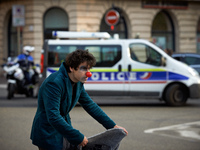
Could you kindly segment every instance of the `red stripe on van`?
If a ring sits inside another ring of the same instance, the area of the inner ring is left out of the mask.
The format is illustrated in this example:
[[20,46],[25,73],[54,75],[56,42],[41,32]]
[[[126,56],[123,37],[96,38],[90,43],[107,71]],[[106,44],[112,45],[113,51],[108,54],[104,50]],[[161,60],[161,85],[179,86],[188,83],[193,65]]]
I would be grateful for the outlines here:
[[134,83],[138,84],[136,83],[146,84],[144,83],[148,84],[149,83],[150,84],[155,83],[159,84],[164,83],[166,83],[166,81],[129,81],[131,82],[125,81],[126,82],[120,81],[107,82],[103,82],[99,81],[99,82],[94,81],[90,81],[85,83],[86,84],[127,84]]

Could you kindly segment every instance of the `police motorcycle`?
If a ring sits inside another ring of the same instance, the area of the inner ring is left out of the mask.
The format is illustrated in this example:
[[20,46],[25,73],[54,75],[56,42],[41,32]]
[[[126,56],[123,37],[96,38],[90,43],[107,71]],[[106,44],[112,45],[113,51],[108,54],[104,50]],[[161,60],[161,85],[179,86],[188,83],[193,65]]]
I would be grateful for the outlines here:
[[29,74],[28,74],[32,82],[30,85],[26,78],[22,67],[21,67],[19,59],[19,55],[18,57],[9,57],[8,56],[7,63],[3,65],[3,69],[5,73],[5,75],[7,79],[7,89],[8,93],[7,95],[7,99],[10,99],[14,97],[14,94],[25,94],[27,98],[28,97],[35,97],[37,96],[37,92],[35,92],[37,88],[34,89],[34,86],[39,82],[40,66],[38,65],[36,65],[29,69]]

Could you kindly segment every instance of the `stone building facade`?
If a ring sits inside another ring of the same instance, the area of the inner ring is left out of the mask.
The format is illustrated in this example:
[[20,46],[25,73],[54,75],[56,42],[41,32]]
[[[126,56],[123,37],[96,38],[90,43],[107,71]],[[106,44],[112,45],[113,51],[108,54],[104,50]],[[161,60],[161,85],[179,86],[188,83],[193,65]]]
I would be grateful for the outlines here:
[[[189,52],[200,53],[200,45],[199,47],[200,39],[200,1],[184,1],[184,6],[179,1],[178,5],[176,0],[172,1],[174,3],[167,5],[163,4],[161,0],[157,0],[158,3],[154,4],[143,0],[0,0],[0,64],[4,63],[2,58],[6,58],[11,55],[19,54],[23,45],[31,45],[35,47],[34,53],[32,54],[36,63],[39,63],[41,51],[45,37],[45,26],[51,25],[45,19],[47,12],[53,8],[60,9],[66,13],[67,21],[65,30],[72,31],[79,31],[96,32],[103,31],[100,26],[104,21],[103,19],[106,13],[109,9],[116,8],[120,9],[126,24],[126,30],[124,34],[126,34],[125,38],[133,38],[137,37],[153,41],[157,44],[154,40],[158,37],[161,41],[164,39],[168,32],[156,31],[154,32],[157,26],[161,26],[159,20],[155,21],[156,16],[160,13],[165,13],[172,26],[169,29],[170,33],[169,33],[172,38],[171,42],[173,43],[171,47],[174,52]],[[23,5],[25,12],[24,16],[25,22],[24,27],[12,27],[10,20],[12,13],[12,9],[13,5]],[[19,32],[20,36],[19,44],[17,45],[16,37]],[[51,23],[59,24],[59,22],[54,22],[52,17]],[[10,47],[14,47],[11,51],[17,51],[13,54],[11,52]],[[2,69],[0,69],[0,73],[2,76]],[[166,40],[164,44],[167,44]],[[18,30],[16,35],[17,28]]]

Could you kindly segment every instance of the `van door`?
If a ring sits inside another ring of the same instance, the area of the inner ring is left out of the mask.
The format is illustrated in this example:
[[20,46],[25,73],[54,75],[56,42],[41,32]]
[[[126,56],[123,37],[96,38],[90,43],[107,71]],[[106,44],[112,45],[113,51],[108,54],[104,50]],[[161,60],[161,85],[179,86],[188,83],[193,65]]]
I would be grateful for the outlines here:
[[130,55],[128,55],[127,62],[128,64],[127,69],[128,67],[129,77],[130,95],[135,96],[144,96],[159,97],[165,86],[167,81],[167,77],[166,79],[167,74],[165,69],[162,65],[162,55],[151,47],[145,43],[130,43],[129,46],[129,51]]
[[90,53],[91,53],[95,56],[96,60],[96,65],[90,70],[93,74],[91,78],[89,78],[85,85],[85,88],[87,92],[91,95],[124,95],[124,90],[125,86],[124,81],[125,83],[125,74],[122,70],[124,63],[123,64],[122,53],[122,46],[119,44],[104,44],[106,43],[99,45],[91,45],[91,44],[84,47],[84,49],[88,49]]

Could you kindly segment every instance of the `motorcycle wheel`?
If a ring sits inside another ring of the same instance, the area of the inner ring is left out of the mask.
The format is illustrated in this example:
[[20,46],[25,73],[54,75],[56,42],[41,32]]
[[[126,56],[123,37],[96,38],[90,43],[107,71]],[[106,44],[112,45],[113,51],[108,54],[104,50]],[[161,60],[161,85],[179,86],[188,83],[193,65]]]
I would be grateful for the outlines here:
[[33,97],[33,88],[28,88],[30,89],[27,89],[26,93],[25,91],[26,97]]
[[8,92],[7,99],[12,99],[10,98],[14,97],[15,87],[15,85],[11,83],[9,83],[8,88]]

